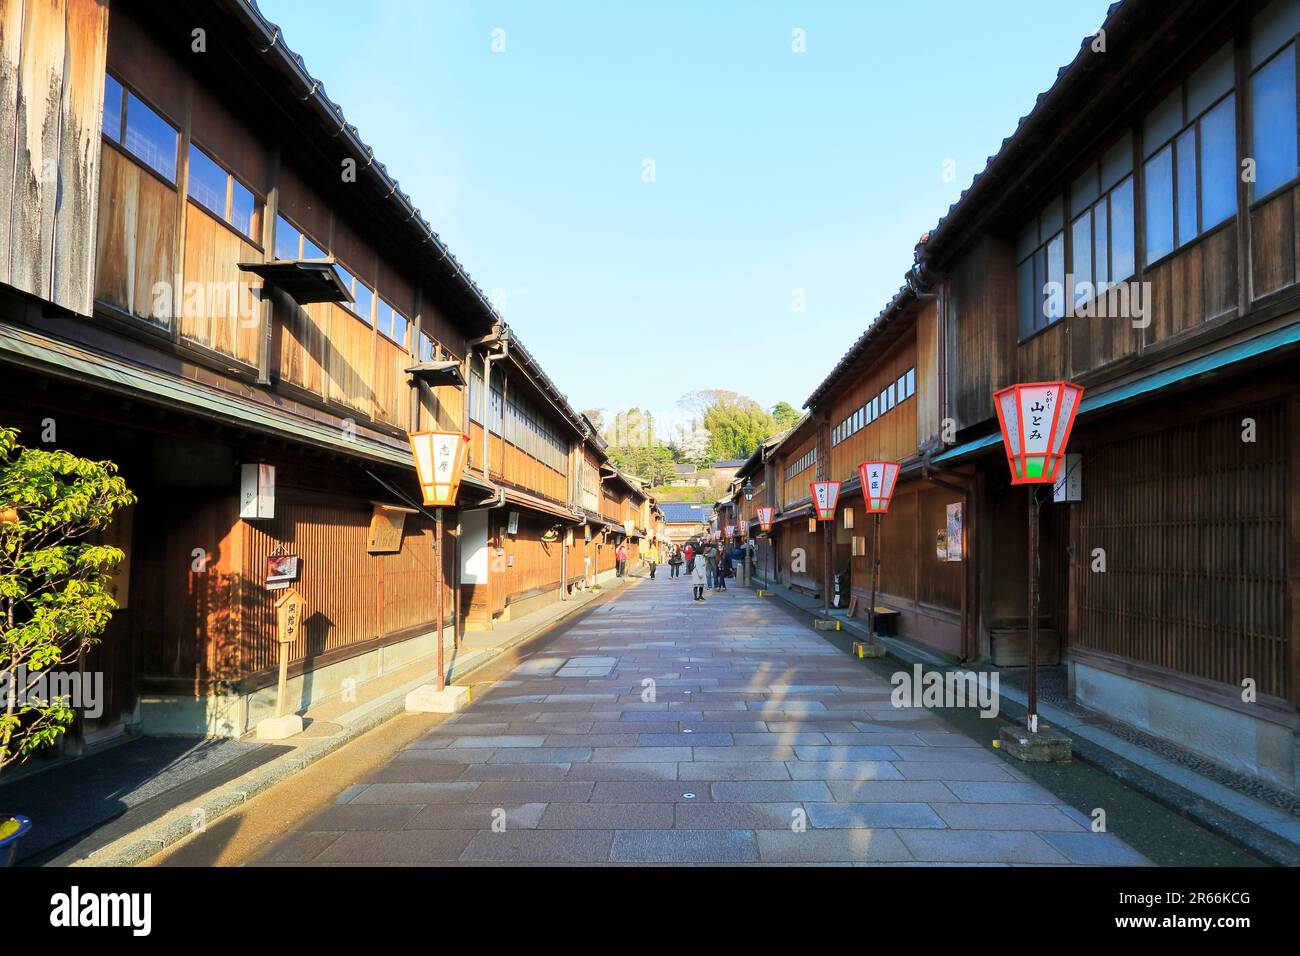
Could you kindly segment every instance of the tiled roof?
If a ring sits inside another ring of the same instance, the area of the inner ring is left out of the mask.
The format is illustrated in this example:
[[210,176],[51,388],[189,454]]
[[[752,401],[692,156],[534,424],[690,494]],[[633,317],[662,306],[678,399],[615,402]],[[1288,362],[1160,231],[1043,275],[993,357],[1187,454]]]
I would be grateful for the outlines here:
[[741,466],[745,463],[746,459],[730,459],[726,460],[718,460],[713,463],[713,468],[737,468]]
[[704,503],[665,503],[661,505],[666,523],[690,523],[703,522],[709,520],[712,510],[712,506]]

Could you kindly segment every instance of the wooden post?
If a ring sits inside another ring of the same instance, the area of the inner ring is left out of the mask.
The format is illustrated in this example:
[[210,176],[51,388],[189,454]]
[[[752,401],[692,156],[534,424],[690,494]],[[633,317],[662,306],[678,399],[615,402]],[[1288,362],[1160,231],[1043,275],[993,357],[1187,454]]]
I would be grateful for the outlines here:
[[436,613],[437,670],[436,688],[439,693],[445,689],[445,675],[443,633],[444,606],[442,552],[441,546],[443,533],[443,509],[438,507],[435,511],[435,538],[434,543],[435,565]]
[[289,647],[296,639],[301,623],[304,600],[301,594],[295,588],[289,587],[276,603],[277,621],[277,636],[279,655],[279,667],[275,716],[284,717],[287,692],[287,670]]
[[874,517],[873,546],[873,558],[871,604],[869,610],[869,642],[874,643],[876,638],[875,629],[876,606],[880,565],[880,535],[881,517],[880,513],[876,513]]
[[1029,505],[1028,512],[1028,626],[1027,725],[1030,733],[1037,733],[1037,660],[1038,626],[1038,591],[1039,505],[1034,484],[1027,488]]

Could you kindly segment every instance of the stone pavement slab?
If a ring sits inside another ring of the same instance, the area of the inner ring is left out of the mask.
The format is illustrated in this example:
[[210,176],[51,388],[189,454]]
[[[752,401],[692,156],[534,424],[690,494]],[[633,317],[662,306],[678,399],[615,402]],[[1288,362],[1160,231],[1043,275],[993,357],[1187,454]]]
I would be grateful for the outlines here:
[[634,582],[597,611],[571,618],[536,657],[526,658],[492,688],[477,688],[473,704],[400,752],[385,766],[346,790],[345,802],[328,808],[268,849],[260,862],[333,864],[608,864],[1121,865],[1147,862],[1113,834],[1092,834],[1084,818],[1027,778],[984,742],[965,737],[932,711],[893,708],[888,680],[840,650],[779,605],[738,589],[693,602],[684,579]]

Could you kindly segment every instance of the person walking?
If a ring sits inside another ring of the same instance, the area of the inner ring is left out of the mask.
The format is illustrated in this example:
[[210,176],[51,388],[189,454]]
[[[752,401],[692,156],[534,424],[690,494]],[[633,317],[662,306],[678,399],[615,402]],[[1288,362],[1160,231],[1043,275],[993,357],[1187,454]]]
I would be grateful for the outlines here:
[[647,557],[647,561],[650,571],[650,579],[654,580],[656,576],[656,571],[660,558],[659,545],[656,543],[649,546]]
[[680,576],[680,572],[683,561],[682,555],[679,546],[673,545],[668,562],[670,569],[670,578],[676,578]]
[[627,552],[624,545],[620,543],[616,551],[616,576],[620,578],[624,577],[626,568]]
[[710,544],[705,554],[705,561],[707,586],[711,589],[716,589],[716,582],[718,567],[718,557],[719,553],[716,545]]
[[693,601],[705,601],[704,592],[707,579],[706,570],[707,566],[707,562],[703,560],[697,560],[694,563],[691,573],[693,596]]
[[687,574],[692,574],[695,566],[695,550],[689,541],[684,548],[684,556]]
[[730,553],[724,546],[720,551],[716,581],[717,590],[723,591],[727,590],[726,585],[726,578],[732,573],[732,561]]

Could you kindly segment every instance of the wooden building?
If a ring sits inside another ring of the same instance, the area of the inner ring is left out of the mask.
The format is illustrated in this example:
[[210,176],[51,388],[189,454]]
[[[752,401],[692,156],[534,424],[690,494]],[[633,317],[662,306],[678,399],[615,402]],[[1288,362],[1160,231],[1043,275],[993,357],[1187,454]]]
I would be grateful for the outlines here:
[[810,557],[804,579],[791,573],[787,582],[817,588],[826,576],[803,517],[813,477],[844,480],[830,561],[851,568],[854,593],[869,585],[870,540],[854,469],[861,460],[884,457],[902,463],[900,483],[882,526],[882,602],[900,611],[902,635],[959,659],[1000,661],[1023,655],[1026,624],[1027,507],[1024,489],[1011,487],[992,399],[993,391],[1017,382],[1071,380],[1086,388],[1070,444],[1073,485],[1041,507],[1041,618],[1048,660],[1059,653],[1077,701],[1274,785],[1296,788],[1300,656],[1300,140],[1297,133],[1299,1],[1119,3],[922,244],[904,287],[806,403],[810,413],[773,456],[781,559],[802,547]]
[[[102,719],[82,722],[72,742],[80,745],[128,730],[242,735],[272,710],[277,656],[272,605],[286,576],[306,598],[305,627],[290,648],[290,696],[296,710],[434,653],[435,561],[442,561],[446,639],[565,596],[582,579],[587,457],[593,443],[584,418],[576,415],[284,38],[250,2],[191,0],[160,4],[121,0],[0,0],[0,192],[11,198],[0,212],[0,418],[21,428],[20,440],[116,462],[139,500],[108,532],[128,556],[118,575],[118,612],[87,666],[105,672],[109,701]],[[456,430],[472,437],[470,464],[438,549],[430,517],[419,506],[407,431]]]

